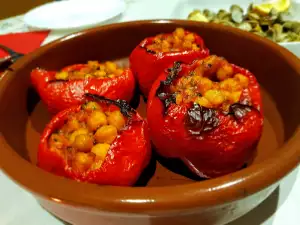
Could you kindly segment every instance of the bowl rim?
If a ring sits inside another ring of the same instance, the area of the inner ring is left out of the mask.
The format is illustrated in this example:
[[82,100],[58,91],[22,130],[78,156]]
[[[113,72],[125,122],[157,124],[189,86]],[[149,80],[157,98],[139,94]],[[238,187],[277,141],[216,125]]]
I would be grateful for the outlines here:
[[[134,187],[100,186],[93,184],[81,183],[46,172],[22,158],[9,146],[1,132],[0,139],[0,146],[1,152],[0,163],[0,167],[9,177],[22,186],[39,197],[61,203],[104,210],[104,211],[145,214],[145,213],[180,210],[225,204],[246,197],[266,188],[271,185],[276,183],[300,163],[300,130],[298,126],[293,136],[271,157],[263,162],[254,165],[231,174],[209,180],[187,184],[164,187]],[[196,27],[205,27],[208,29],[218,29],[224,32],[235,33],[236,36],[251,39],[251,41],[265,45],[278,54],[296,71],[300,71],[300,60],[290,52],[279,45],[257,35],[237,29],[216,24],[210,24],[192,21],[183,20],[179,20],[157,19],[159,20],[145,20],[125,22],[106,25],[70,34],[50,43],[45,45],[20,59],[5,72],[0,79],[0,102],[3,97],[3,91],[8,84],[27,63],[41,55],[48,50],[69,40],[75,38],[85,35],[117,29],[123,26],[130,26],[134,27],[145,25],[162,23],[167,24],[175,24],[179,26],[192,25]],[[0,117],[0,123],[6,118]],[[71,186],[74,191],[69,191]],[[6,109],[0,108],[0,112]],[[13,165],[18,165],[18,169]],[[19,172],[22,167],[22,173]]]

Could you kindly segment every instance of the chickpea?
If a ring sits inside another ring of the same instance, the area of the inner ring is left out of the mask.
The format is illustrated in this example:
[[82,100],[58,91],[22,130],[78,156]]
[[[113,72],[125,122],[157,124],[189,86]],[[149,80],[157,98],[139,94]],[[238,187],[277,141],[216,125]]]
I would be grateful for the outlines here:
[[94,75],[98,77],[101,77],[106,76],[106,72],[102,70],[99,70],[95,72]]
[[77,72],[71,73],[69,75],[69,79],[72,80],[80,79],[84,79],[85,73],[79,72],[75,71]]
[[117,129],[118,130],[122,129],[125,125],[126,121],[125,121],[124,117],[120,111],[116,110],[117,111],[114,111],[110,113],[109,114],[107,119],[108,123],[109,124],[115,126]]
[[75,131],[70,135],[69,140],[71,144],[75,141],[76,136],[82,134],[88,134],[88,130],[85,128],[81,128]]
[[100,105],[98,103],[91,101],[92,102],[88,102],[85,106],[85,110],[89,112],[96,110],[98,111],[102,111],[102,109]]
[[66,80],[70,77],[69,76],[68,72],[64,71],[62,71],[57,73],[56,72],[55,78],[58,80]]
[[199,79],[198,87],[198,91],[199,90],[201,94],[203,94],[212,88],[213,84],[213,82],[209,79],[205,77],[201,77],[201,79]]
[[224,101],[225,100],[223,95],[222,94],[219,90],[212,89],[205,92],[204,96],[208,101],[214,105],[219,105],[223,103]]
[[107,124],[107,120],[106,116],[103,112],[96,110],[97,111],[93,111],[90,115],[87,120],[87,125],[89,129],[93,131],[97,129],[99,127],[103,125],[105,125]]
[[91,152],[95,154],[96,155],[96,159],[104,161],[105,158],[110,147],[110,145],[105,143],[101,144],[96,144],[91,150]]
[[181,39],[184,38],[185,32],[183,28],[176,28],[176,30],[174,32],[175,36]]
[[192,47],[192,42],[187,40],[183,42],[183,45],[182,43],[183,48],[187,49],[191,49]]
[[235,74],[234,79],[238,81],[243,88],[244,88],[248,87],[249,81],[248,77],[245,76],[245,75],[238,73],[239,74]]
[[113,74],[106,75],[110,78],[114,78],[116,76],[114,74]]
[[91,74],[86,74],[84,77],[86,79],[95,77]]
[[178,105],[182,103],[183,99],[183,98],[182,94],[177,94],[176,97],[176,104],[178,104]]
[[92,68],[88,67],[82,67],[84,68],[80,69],[80,73],[84,75],[91,72],[92,70]]
[[99,65],[98,61],[88,61],[88,66],[93,69],[97,69]]
[[101,168],[103,161],[101,160],[97,160],[96,158],[96,161],[92,164],[90,168],[91,170],[95,170]]
[[100,64],[99,67],[99,68],[101,71],[105,71],[106,68],[104,64]]
[[154,43],[155,44],[159,44],[157,45],[161,44],[162,40],[161,39],[162,37],[161,36],[157,36],[154,40],[153,44]]
[[221,82],[220,83],[220,88],[224,90],[227,90],[232,92],[233,91],[241,90],[241,86],[239,84],[236,80],[232,78],[229,78]]
[[68,132],[72,132],[80,128],[80,124],[78,120],[76,119],[72,119],[68,121],[66,125],[67,131]]
[[207,108],[211,108],[212,106],[210,102],[204,97],[198,97],[195,101],[196,103],[202,106]]
[[115,126],[111,125],[105,125],[101,127],[96,131],[96,132],[94,136],[97,142],[100,143],[105,143],[110,144],[114,141],[118,134],[117,132],[117,128]]
[[78,151],[85,152],[89,152],[90,150],[93,146],[93,141],[91,137],[87,134],[80,134],[76,136],[74,142],[73,141],[72,146],[78,150]]
[[194,34],[190,33],[188,34],[183,38],[188,41],[193,42],[195,41],[195,37]]
[[62,137],[63,136],[61,136],[58,134],[52,134],[49,139],[49,143],[50,147],[51,149],[51,147],[55,149],[55,148],[60,149],[64,147],[64,141]]
[[117,67],[117,65],[115,63],[108,61],[105,63],[106,67],[106,71],[109,73],[114,73],[116,71]]
[[230,105],[231,104],[226,103],[222,105],[222,110],[225,111],[229,111]]
[[227,99],[229,99],[231,95],[231,92],[223,90],[221,90],[222,95]]
[[120,76],[124,71],[122,69],[118,69],[115,71],[115,75]]
[[181,39],[180,41],[179,37],[175,36],[174,39],[174,46],[172,47],[177,48],[179,48],[181,44]]
[[163,40],[162,43],[162,48],[170,49],[168,48],[170,48],[170,44],[167,40]]
[[204,73],[205,68],[202,66],[198,66],[194,71],[195,76],[202,76]]
[[196,45],[198,44],[192,44],[192,50],[198,50],[200,48]]
[[219,68],[219,65],[222,60],[220,57],[213,55],[207,57],[201,61],[200,62],[200,67],[203,67],[203,71],[204,71],[206,76],[212,76],[216,73]]
[[184,92],[185,95],[188,96],[192,96],[194,93],[194,91],[190,89],[186,89]]
[[73,164],[72,166],[82,172],[88,170],[93,163],[94,161],[94,157],[90,154],[81,152],[77,152],[75,155],[74,159]]
[[229,99],[231,103],[235,103],[239,101],[240,99],[241,93],[243,92],[239,91],[235,91],[237,92],[232,92],[230,96],[229,95]]
[[231,65],[229,63],[225,63],[224,65],[217,70],[216,74],[218,79],[221,81],[226,79],[232,77],[233,73],[233,69]]
[[169,35],[171,36],[167,36],[166,41],[169,43],[173,43],[174,39],[173,36]]

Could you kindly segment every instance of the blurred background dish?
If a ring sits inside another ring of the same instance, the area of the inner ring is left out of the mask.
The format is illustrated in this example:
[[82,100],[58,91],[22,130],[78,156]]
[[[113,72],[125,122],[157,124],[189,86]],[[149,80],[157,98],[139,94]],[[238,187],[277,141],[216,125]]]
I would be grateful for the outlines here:
[[49,29],[66,29],[84,27],[88,26],[95,25],[112,18],[124,12],[125,10],[125,2],[122,0],[66,0],[64,1],[57,1],[45,4],[35,8],[26,13],[24,17],[24,21],[28,26],[36,28]]

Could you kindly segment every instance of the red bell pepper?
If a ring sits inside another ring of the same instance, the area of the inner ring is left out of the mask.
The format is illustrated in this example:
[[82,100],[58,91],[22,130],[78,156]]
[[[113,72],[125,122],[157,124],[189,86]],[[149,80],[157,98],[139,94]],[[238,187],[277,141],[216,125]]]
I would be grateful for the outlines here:
[[[146,48],[153,43],[156,37],[149,37],[144,39],[132,52],[130,56],[130,66],[132,70],[138,81],[140,89],[143,95],[147,98],[152,85],[162,71],[175,61],[179,61],[189,63],[196,59],[205,57],[209,55],[209,51],[204,45],[202,38],[198,35],[189,31],[185,31],[185,35],[194,34],[195,42],[199,48],[198,50],[187,50],[181,49],[178,51],[163,52],[159,51],[153,51]],[[169,37],[173,35],[172,33],[162,34],[162,36],[165,38]]]
[[240,97],[236,103],[230,105],[227,111],[217,107],[212,107],[208,108],[194,102],[176,103],[176,93],[171,91],[171,86],[175,84],[181,78],[191,74],[197,70],[202,63],[203,67],[201,72],[202,76],[213,76],[217,68],[222,64],[214,63],[204,65],[203,61],[200,60],[188,65],[175,62],[174,67],[161,74],[154,84],[149,95],[147,113],[147,117],[151,138],[159,154],[168,158],[179,158],[189,167],[191,171],[203,178],[212,178],[233,172],[241,168],[250,160],[254,153],[262,132],[263,122],[261,99],[258,82],[252,73],[240,67],[227,63],[232,66],[232,74],[241,74],[248,78],[249,82],[248,86],[244,88]]
[[[53,114],[70,107],[74,105],[82,104],[86,99],[84,95],[86,93],[94,94],[104,96],[111,99],[123,99],[129,102],[133,99],[135,88],[135,79],[130,69],[125,69],[122,75],[111,78],[100,79],[92,77],[91,78],[68,80],[59,80],[55,79],[56,72],[52,71],[48,71],[40,68],[36,68],[31,73],[31,80],[33,85],[39,94],[42,100],[47,106],[49,111]],[[78,71],[83,68],[87,67],[87,64],[78,64],[66,67],[61,71]]]
[[66,122],[70,114],[81,111],[83,105],[73,106],[60,112],[54,116],[44,130],[41,136],[38,152],[38,161],[37,165],[41,168],[52,173],[79,181],[94,183],[104,185],[111,185],[126,186],[135,184],[141,173],[148,164],[151,157],[151,149],[147,124],[145,120],[123,100],[112,100],[102,97],[87,94],[85,99],[96,101],[101,107],[103,109],[110,112],[119,109],[120,111],[126,119],[126,124],[110,145],[110,147],[100,168],[90,170],[80,171],[73,168],[66,154],[51,149],[49,142],[51,135],[62,127]]

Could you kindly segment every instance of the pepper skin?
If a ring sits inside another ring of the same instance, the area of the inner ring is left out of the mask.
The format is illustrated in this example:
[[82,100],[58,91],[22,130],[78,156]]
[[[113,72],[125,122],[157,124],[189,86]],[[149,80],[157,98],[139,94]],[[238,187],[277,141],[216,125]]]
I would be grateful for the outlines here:
[[194,103],[182,104],[177,105],[174,95],[170,94],[170,85],[175,82],[177,78],[184,76],[190,71],[193,71],[197,65],[197,61],[190,65],[181,64],[175,61],[174,67],[161,74],[154,84],[149,95],[147,113],[147,117],[151,138],[159,154],[167,158],[179,158],[189,167],[191,171],[203,178],[213,178],[230,173],[242,168],[251,158],[255,152],[255,148],[261,136],[263,125],[263,120],[261,98],[258,84],[253,74],[242,68],[231,64],[234,72],[245,75],[249,80],[249,84],[248,88],[244,89],[237,103],[230,105],[229,109],[226,113],[219,109],[207,108]]
[[[112,78],[99,79],[95,78],[89,78],[74,80],[56,80],[55,77],[56,72],[52,71],[48,71],[40,68],[36,68],[31,73],[31,82],[39,94],[42,100],[47,106],[50,113],[55,114],[74,105],[82,104],[86,99],[83,94],[89,93],[104,96],[111,99],[123,99],[129,102],[133,99],[135,88],[135,79],[130,69],[125,69],[122,75]],[[78,64],[66,67],[61,71],[79,70],[87,65],[85,64]]]
[[147,122],[141,118],[139,114],[134,110],[123,100],[111,100],[101,97],[89,95],[86,98],[97,102],[103,109],[110,109],[110,107],[115,107],[119,108],[123,116],[127,118],[127,123],[116,138],[111,144],[106,156],[100,168],[93,170],[89,170],[82,172],[73,169],[67,162],[64,156],[50,150],[48,141],[51,135],[62,126],[70,113],[80,111],[82,106],[73,106],[60,112],[54,116],[43,132],[40,141],[38,152],[38,161],[37,165],[41,168],[52,173],[79,181],[93,183],[101,185],[106,185],[127,186],[134,185],[142,172],[149,162],[151,157],[151,148],[149,139]]
[[[187,63],[191,63],[194,59],[205,57],[209,55],[209,51],[204,45],[202,38],[198,35],[194,33],[195,41],[199,47],[199,50],[187,50],[172,52],[155,52],[147,50],[146,46],[152,43],[155,37],[149,37],[144,39],[132,52],[130,56],[130,66],[139,84],[139,87],[143,95],[147,98],[150,91],[152,85],[159,75],[163,71],[175,61],[179,61]],[[165,38],[173,34],[164,34]],[[187,34],[192,33],[187,31],[185,33]]]

